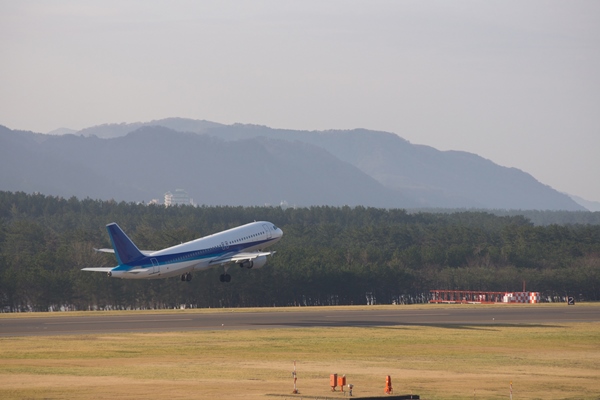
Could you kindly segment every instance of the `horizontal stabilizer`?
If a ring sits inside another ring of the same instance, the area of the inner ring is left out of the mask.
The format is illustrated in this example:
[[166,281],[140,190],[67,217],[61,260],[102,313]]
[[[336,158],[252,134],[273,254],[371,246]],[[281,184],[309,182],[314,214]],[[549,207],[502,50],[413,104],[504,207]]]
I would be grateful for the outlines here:
[[[94,251],[99,252],[107,253],[111,253],[113,254],[115,253],[114,249],[103,248],[99,249],[98,248],[94,248]],[[140,251],[143,255],[148,256],[155,252],[155,250],[140,250]]]
[[143,272],[147,272],[151,270],[147,268],[144,269],[136,269],[128,270],[127,273],[130,274],[137,274]]
[[94,248],[94,251],[99,252],[110,253],[114,253],[114,249],[101,248],[101,249]]
[[90,268],[83,268],[82,271],[103,272],[109,272],[114,268],[102,267],[92,267]]

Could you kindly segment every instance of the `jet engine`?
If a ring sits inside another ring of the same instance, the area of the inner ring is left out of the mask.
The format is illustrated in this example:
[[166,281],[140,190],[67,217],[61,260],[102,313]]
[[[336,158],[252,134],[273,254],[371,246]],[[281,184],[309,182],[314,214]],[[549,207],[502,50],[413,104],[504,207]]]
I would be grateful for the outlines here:
[[261,268],[266,264],[267,260],[267,256],[260,256],[254,259],[240,263],[239,262],[240,267],[245,268],[243,267],[250,269],[252,268],[257,269]]

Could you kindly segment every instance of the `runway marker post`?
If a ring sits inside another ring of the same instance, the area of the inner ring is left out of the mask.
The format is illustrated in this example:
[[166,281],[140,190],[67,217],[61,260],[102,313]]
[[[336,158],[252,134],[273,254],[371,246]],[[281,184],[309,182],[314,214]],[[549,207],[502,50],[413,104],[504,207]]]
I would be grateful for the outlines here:
[[296,385],[297,378],[296,369],[296,360],[294,360],[294,369],[292,373],[292,375],[294,382],[294,388],[292,393],[294,394],[298,394],[297,386]]
[[393,393],[392,383],[391,378],[392,377],[388,375],[387,377],[386,375],[386,386],[384,390],[384,393],[388,394],[388,395]]

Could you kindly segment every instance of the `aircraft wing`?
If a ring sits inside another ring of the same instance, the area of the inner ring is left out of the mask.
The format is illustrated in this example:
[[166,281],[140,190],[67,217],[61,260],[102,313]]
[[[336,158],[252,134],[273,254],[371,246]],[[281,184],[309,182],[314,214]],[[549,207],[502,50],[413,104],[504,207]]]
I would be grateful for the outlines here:
[[237,263],[249,261],[261,256],[268,256],[273,254],[276,252],[240,252],[238,253],[229,253],[217,258],[211,260],[209,264],[223,264],[231,262]]

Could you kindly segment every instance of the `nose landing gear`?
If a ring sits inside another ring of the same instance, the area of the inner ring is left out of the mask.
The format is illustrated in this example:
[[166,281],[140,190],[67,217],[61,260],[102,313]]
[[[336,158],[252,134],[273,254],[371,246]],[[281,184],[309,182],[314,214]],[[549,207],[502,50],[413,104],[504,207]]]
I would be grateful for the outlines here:
[[231,277],[227,272],[229,268],[229,265],[225,264],[221,264],[224,269],[224,273],[220,275],[219,280],[220,278],[220,282],[225,283],[227,283],[231,281]]

